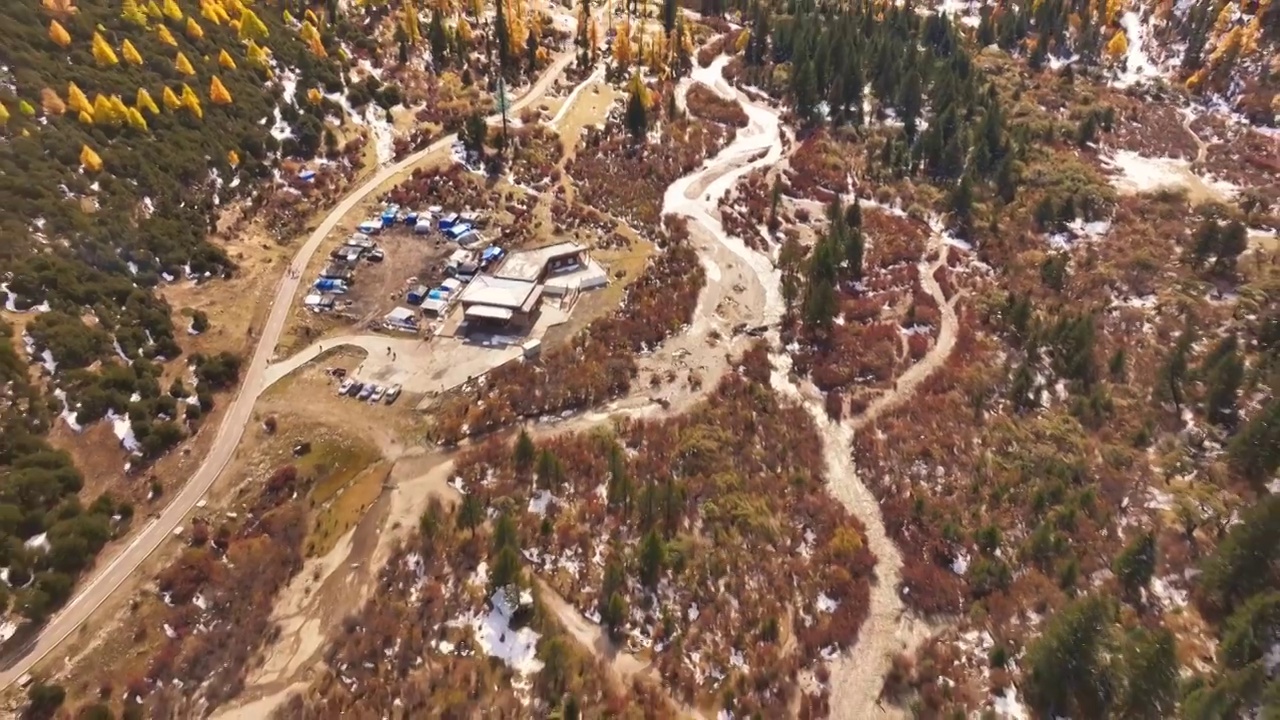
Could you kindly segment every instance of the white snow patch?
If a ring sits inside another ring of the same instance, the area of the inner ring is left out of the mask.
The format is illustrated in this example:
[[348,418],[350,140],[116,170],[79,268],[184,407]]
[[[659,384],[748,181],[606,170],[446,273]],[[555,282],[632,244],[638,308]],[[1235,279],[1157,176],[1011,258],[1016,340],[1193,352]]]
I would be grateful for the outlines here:
[[1005,687],[1003,694],[995,696],[992,708],[997,717],[1006,718],[1013,720],[1027,720],[1029,716],[1025,707],[1018,698],[1017,690],[1014,686],[1010,685]]
[[1120,150],[1102,158],[1102,163],[1117,173],[1113,178],[1113,185],[1121,191],[1135,194],[1167,189],[1183,188],[1194,189],[1199,186],[1207,193],[1227,201],[1238,193],[1239,188],[1231,183],[1192,173],[1189,160],[1167,157],[1154,158],[1144,156],[1129,150]]
[[18,624],[11,621],[5,621],[0,624],[0,643],[7,641],[16,634],[19,627]]
[[1124,67],[1114,85],[1122,88],[1129,87],[1140,82],[1160,77],[1160,70],[1150,59],[1145,50],[1146,39],[1145,34],[1146,30],[1136,11],[1125,11],[1120,20],[1121,26],[1126,35],[1127,47]]
[[127,415],[117,414],[112,410],[107,412],[107,418],[112,424],[113,430],[125,450],[132,453],[138,452],[141,444],[137,441],[132,429],[132,424]]
[[50,547],[50,543],[48,539],[47,533],[41,533],[28,539],[24,542],[24,546],[29,549],[35,550],[48,551]]
[[545,490],[538,490],[529,501],[528,508],[528,512],[535,514],[541,517],[545,517],[550,504],[555,498],[551,493]]
[[823,592],[818,595],[815,602],[816,607],[820,612],[827,613],[833,612],[839,605],[840,602],[830,597]]
[[961,576],[965,575],[970,563],[970,556],[962,550],[958,552],[956,557],[951,566],[954,573]]

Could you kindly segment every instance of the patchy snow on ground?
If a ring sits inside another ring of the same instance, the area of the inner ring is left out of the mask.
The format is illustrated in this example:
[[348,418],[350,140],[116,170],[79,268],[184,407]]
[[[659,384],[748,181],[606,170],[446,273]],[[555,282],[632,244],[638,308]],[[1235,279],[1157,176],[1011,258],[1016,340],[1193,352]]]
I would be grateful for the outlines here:
[[19,627],[18,624],[11,621],[5,621],[0,624],[0,644],[7,641],[16,634]]
[[955,574],[962,576],[966,574],[968,568],[970,563],[970,556],[962,550],[957,553],[956,559],[952,562],[951,568]]
[[122,447],[128,452],[135,453],[140,450],[140,443],[137,441],[132,428],[132,424],[127,415],[120,415],[111,410],[107,414],[107,418],[112,424],[113,430],[120,441]]
[[61,402],[63,408],[60,416],[62,419],[72,431],[78,434],[82,432],[83,428],[76,420],[76,410],[71,408],[68,402],[66,394],[61,388],[56,388],[53,392],[54,396]]
[[548,509],[551,503],[555,498],[551,493],[545,490],[538,490],[530,499],[528,506],[528,512],[538,515],[540,517],[545,517]]
[[1012,685],[1006,686],[1002,694],[994,697],[992,709],[997,717],[1013,720],[1026,720],[1029,716],[1025,706],[1021,702],[1018,697],[1016,688]]
[[1136,11],[1129,10],[1121,16],[1120,23],[1125,33],[1127,42],[1127,50],[1123,68],[1114,84],[1117,87],[1126,88],[1144,81],[1159,78],[1161,74],[1160,70],[1150,59],[1145,49],[1146,37],[1146,30]]
[[1185,188],[1189,190],[1200,189],[1223,200],[1227,200],[1238,194],[1239,188],[1231,183],[1206,176],[1201,176],[1192,172],[1190,162],[1184,159],[1164,157],[1157,158],[1147,157],[1130,150],[1120,150],[1102,157],[1103,164],[1115,172],[1111,183],[1120,191],[1134,194],[1151,192],[1163,189]]
[[390,120],[390,111],[386,110],[374,103],[370,103],[366,108],[365,117],[370,129],[371,139],[374,143],[378,164],[383,165],[388,164],[394,160],[394,132]]
[[1150,588],[1153,595],[1166,610],[1185,607],[1189,601],[1186,591],[1172,586],[1166,578],[1156,577],[1152,579]]
[[[541,670],[544,664],[535,657],[540,634],[528,627],[516,628],[511,627],[511,619],[517,607],[517,598],[513,597],[513,590],[508,588],[497,590],[490,599],[491,608],[488,613],[471,617],[467,622],[474,629],[476,642],[488,656],[498,658],[524,679],[523,688],[529,687],[527,678]],[[516,687],[521,689],[522,683],[518,681]]]
[[24,542],[24,546],[29,549],[47,551],[50,547],[50,543],[48,539],[47,533],[40,533],[28,539]]
[[831,613],[840,606],[838,601],[830,597],[823,592],[818,595],[815,602],[815,606],[820,612],[827,613]]

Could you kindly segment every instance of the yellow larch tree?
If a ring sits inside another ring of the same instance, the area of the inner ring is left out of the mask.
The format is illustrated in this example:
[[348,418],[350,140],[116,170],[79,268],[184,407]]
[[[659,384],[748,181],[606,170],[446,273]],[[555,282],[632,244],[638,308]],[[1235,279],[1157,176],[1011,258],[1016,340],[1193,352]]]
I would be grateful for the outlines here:
[[116,65],[119,61],[115,52],[99,32],[95,31],[92,42],[92,53],[98,65],[102,67],[108,67]]
[[91,113],[81,111],[78,115],[77,118],[79,122],[85,125],[93,125],[94,121]]
[[228,70],[236,70],[236,63],[230,54],[224,49],[219,51],[218,62],[219,66]]
[[19,112],[26,117],[34,117],[36,113],[35,107],[29,102],[25,100],[20,100],[18,106]]
[[172,22],[176,23],[181,21],[184,17],[182,12],[175,0],[164,0],[162,10],[165,17]]
[[131,43],[129,39],[125,39],[122,44],[121,51],[121,55],[126,62],[136,66],[141,65],[143,61],[135,46]]
[[194,41],[202,40],[204,36],[203,30],[199,25],[192,17],[187,17],[185,28],[185,33],[188,38]]
[[178,72],[186,76],[190,76],[195,74],[194,68],[184,53],[179,52],[175,60],[175,67]]
[[735,54],[742,54],[750,40],[750,29],[745,29],[737,35],[738,37],[734,45],[734,50]]
[[181,100],[177,95],[170,87],[166,86],[162,94],[162,101],[165,107],[172,111],[181,108],[183,104]]
[[470,47],[474,38],[474,31],[470,23],[463,17],[459,17],[457,24],[457,33],[459,38],[466,47]]
[[110,99],[99,93],[95,97],[92,116],[95,124],[110,126],[117,126],[125,120],[124,116],[118,113],[116,108]]
[[1241,28],[1237,26],[1231,28],[1219,41],[1216,47],[1209,57],[1208,62],[1208,67],[1213,68],[1221,67],[1224,63],[1232,61],[1237,57],[1241,48]]
[[305,41],[309,41],[314,37],[318,35],[317,29],[310,22],[304,22],[299,29],[299,37]]
[[262,40],[269,36],[269,31],[263,22],[252,10],[245,8],[240,14],[239,18],[240,26],[238,32],[241,39]]
[[134,129],[144,133],[149,132],[149,127],[142,113],[136,107],[131,107],[126,109],[126,119],[129,126]]
[[124,103],[119,95],[112,95],[109,102],[111,106],[113,116],[119,118],[122,122],[127,121],[129,108]]
[[82,149],[79,159],[81,164],[86,171],[95,173],[101,171],[103,166],[103,162],[98,154],[87,145],[82,145]]
[[218,77],[214,75],[211,80],[209,94],[210,101],[218,105],[227,105],[232,104],[233,100],[229,92]]
[[10,117],[10,114],[7,108],[0,102],[0,126],[6,125]]
[[139,6],[136,0],[122,0],[122,8],[121,17],[132,24],[136,25],[140,27],[145,27],[147,23],[147,19],[145,14]]
[[151,19],[156,20],[163,20],[163,12],[159,6],[152,0],[148,0],[147,4],[144,7],[146,15]]
[[66,20],[79,13],[79,9],[75,5],[74,0],[42,0],[41,4],[45,12],[52,17],[62,20]]
[[1113,59],[1117,59],[1125,55],[1128,49],[1128,43],[1126,34],[1123,29],[1117,29],[1106,47],[1106,54]]
[[240,158],[238,152],[234,149],[230,149],[227,154],[227,162],[230,167],[235,168],[240,164]]
[[282,17],[285,23],[290,25],[294,23],[295,19],[293,15],[286,8],[283,12]]
[[405,0],[402,9],[402,26],[406,38],[409,44],[417,44],[421,38],[420,34],[418,14],[418,9],[413,0]]
[[308,42],[308,47],[313,56],[320,58],[328,57],[327,51],[323,45],[319,36],[318,35],[311,38]]
[[181,96],[182,106],[198,119],[202,119],[203,115],[202,106],[198,97],[192,89],[184,83]]
[[154,116],[160,113],[159,109],[153,99],[145,88],[139,88],[135,100],[135,104],[140,110],[144,110]]
[[304,14],[304,20],[317,27],[321,26],[321,22],[317,15],[312,9],[308,8]]
[[163,25],[159,25],[157,28],[157,36],[162,43],[171,47],[177,47],[177,42],[167,27]]
[[613,51],[615,60],[619,66],[625,67],[631,64],[632,56],[630,34],[630,26],[628,22],[624,20],[618,25],[614,42]]
[[319,89],[314,87],[309,89],[306,96],[309,103],[313,105],[319,105],[323,100],[323,95]]
[[92,106],[83,91],[73,82],[68,84],[67,97],[67,106],[74,111],[92,114]]
[[71,43],[71,38],[68,32],[63,25],[56,20],[51,20],[48,30],[49,38],[56,44],[64,48],[68,47]]
[[41,105],[43,113],[48,116],[59,116],[65,113],[66,109],[66,105],[53,89],[46,87],[41,90]]

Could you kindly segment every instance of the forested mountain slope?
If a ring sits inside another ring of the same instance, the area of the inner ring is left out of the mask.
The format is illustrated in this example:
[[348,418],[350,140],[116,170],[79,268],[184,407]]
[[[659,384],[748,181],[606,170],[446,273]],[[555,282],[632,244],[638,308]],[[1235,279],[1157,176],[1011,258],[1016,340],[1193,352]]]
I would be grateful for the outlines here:
[[154,289],[158,284],[184,277],[215,277],[235,271],[229,258],[206,239],[218,205],[255,188],[282,156],[311,157],[320,148],[325,114],[341,116],[342,97],[345,61],[328,25],[313,13],[231,0],[195,2],[26,0],[0,6],[0,289],[8,322],[0,321],[0,557],[7,585],[0,585],[0,610],[10,607],[36,620],[70,596],[73,578],[128,520],[132,509],[106,498],[84,511],[77,495],[84,481],[67,454],[53,451],[42,438],[62,408],[72,428],[109,417],[135,462],[153,459],[179,441],[211,405],[211,393],[236,381],[236,357],[190,358],[198,384],[194,391],[180,381],[161,387],[162,363],[180,357],[172,310]]

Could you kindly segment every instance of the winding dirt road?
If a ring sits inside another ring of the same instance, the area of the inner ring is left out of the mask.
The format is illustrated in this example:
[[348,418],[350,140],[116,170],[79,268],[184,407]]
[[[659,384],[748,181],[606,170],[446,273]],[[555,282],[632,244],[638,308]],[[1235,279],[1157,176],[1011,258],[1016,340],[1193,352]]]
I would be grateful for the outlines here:
[[[279,283],[273,296],[269,316],[258,337],[258,341],[236,396],[231,400],[206,458],[158,517],[150,522],[108,563],[83,584],[76,595],[41,631],[20,657],[0,673],[0,690],[8,687],[86,622],[95,610],[122,585],[147,557],[169,537],[229,464],[245,430],[251,423],[255,401],[268,384],[269,365],[290,314],[292,302],[297,293],[308,262],[326,238],[348,214],[383,184],[431,154],[452,146],[457,135],[449,135],[379,171],[335,206],[299,249]],[[509,113],[514,115],[530,104],[540,99],[574,59],[574,52],[566,52],[555,59],[543,76],[510,106]],[[490,121],[501,119],[496,114]]]

